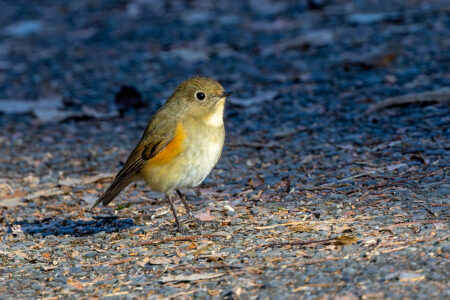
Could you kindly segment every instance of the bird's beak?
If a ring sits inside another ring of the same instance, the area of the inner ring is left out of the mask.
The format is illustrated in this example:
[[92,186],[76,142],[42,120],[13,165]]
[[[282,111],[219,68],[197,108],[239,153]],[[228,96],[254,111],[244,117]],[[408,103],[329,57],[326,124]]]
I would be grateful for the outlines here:
[[224,93],[223,91],[222,97],[227,97],[233,94],[235,92],[231,91],[225,91]]

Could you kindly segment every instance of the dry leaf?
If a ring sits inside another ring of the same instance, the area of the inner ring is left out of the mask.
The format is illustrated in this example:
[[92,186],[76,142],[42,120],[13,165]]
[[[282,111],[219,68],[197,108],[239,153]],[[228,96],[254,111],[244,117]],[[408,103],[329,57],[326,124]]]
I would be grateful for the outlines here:
[[314,226],[314,231],[330,231],[330,225],[324,222],[322,222]]
[[342,282],[337,282],[335,283],[316,283],[306,284],[302,286],[296,288],[291,291],[294,293],[307,289],[314,288],[326,288],[331,287],[342,286],[346,284]]
[[289,230],[296,232],[309,232],[313,231],[314,227],[313,225],[301,224],[297,224],[299,225],[296,225],[289,227]]
[[211,242],[204,246],[199,248],[195,251],[193,253],[194,256],[198,256],[205,253],[206,252],[212,247],[213,243]]
[[220,294],[222,291],[221,289],[215,290],[210,289],[209,291],[208,289],[208,294],[211,296],[215,296]]
[[51,266],[45,266],[41,268],[42,270],[48,272],[46,271],[51,271],[57,268],[57,266],[55,265]]
[[345,294],[341,296],[336,296],[332,299],[337,300],[356,300],[360,299],[360,298],[351,293],[346,293],[348,294]]
[[385,299],[385,295],[384,292],[380,291],[382,292],[369,293],[365,293],[367,294],[362,295],[362,299],[365,300],[372,300]]
[[148,262],[153,265],[158,265],[173,264],[177,264],[179,263],[181,259],[179,257],[175,256],[173,257],[156,257],[149,259],[149,261]]
[[101,173],[94,175],[81,178],[75,178],[67,177],[58,181],[58,184],[64,186],[77,187],[75,186],[90,184],[105,179],[113,178],[116,175],[113,173]]
[[399,274],[399,281],[402,282],[413,282],[425,280],[425,276],[421,274],[413,272],[403,272]]
[[335,238],[335,244],[338,245],[350,245],[355,243],[359,240],[354,236],[346,235],[342,235],[340,236]]
[[221,277],[227,275],[227,273],[223,272],[219,273],[200,273],[185,275],[186,274],[174,275],[169,275],[161,278],[159,281],[163,283],[169,282],[180,281],[194,281],[207,279],[211,279]]
[[342,55],[343,64],[345,69],[349,69],[354,66],[361,67],[365,69],[370,69],[381,68],[390,65],[398,56],[401,53],[401,49],[396,45],[386,45],[372,50],[370,51],[366,51],[362,54],[352,53],[346,53]]
[[127,258],[114,260],[109,262],[110,265],[117,265],[129,262],[136,260],[136,258],[130,257]]
[[22,258],[28,259],[28,255],[22,251],[15,251],[14,254],[11,253],[11,256],[8,257],[13,257],[13,255],[19,256],[24,257]]
[[77,289],[82,289],[84,288],[84,284],[79,281],[76,280],[71,278],[68,278],[67,280],[67,284]]
[[241,297],[240,296],[242,292],[242,287],[238,286],[240,287],[238,287],[234,290],[234,294],[235,293],[237,297]]
[[216,218],[209,213],[211,212],[209,208],[205,208],[201,210],[197,212],[196,212],[194,217],[198,220],[201,221],[214,221]]
[[346,231],[348,232],[353,230],[346,224],[342,224],[344,225],[339,226],[341,225],[334,226],[334,232],[338,234],[342,233]]
[[0,206],[11,207],[17,206],[23,204],[22,200],[25,199],[31,200],[44,196],[46,197],[51,196],[57,195],[64,194],[64,191],[58,188],[49,188],[51,189],[42,190],[29,194],[25,196],[20,196],[4,198],[0,200]]
[[136,264],[142,267],[145,267],[147,263],[148,263],[150,259],[147,257],[146,256],[143,260],[136,262]]
[[247,273],[254,274],[262,274],[265,272],[262,269],[254,267],[248,267],[246,270]]
[[[3,201],[1,200],[13,198],[18,198],[22,197],[26,195],[23,191],[13,191],[12,193],[8,194],[3,194],[5,193],[0,194],[0,203]],[[3,186],[0,187],[1,189]]]
[[334,250],[338,247],[336,245],[330,244],[331,245],[327,245],[322,249],[327,250]]
[[356,212],[354,211],[345,211],[342,216],[344,219],[345,217],[345,219],[354,217],[356,214]]
[[108,251],[103,249],[97,248],[94,247],[93,250],[97,251],[95,252],[104,253]]
[[215,254],[206,255],[202,255],[201,258],[205,258],[209,261],[217,261],[222,260],[229,255],[227,254],[229,253],[213,253]]
[[273,257],[275,258],[271,258],[267,260],[265,260],[271,263],[275,263],[284,261],[283,260],[283,257]]
[[112,297],[116,297],[120,299],[123,298],[118,296],[124,296],[129,294],[129,292],[128,291],[120,292],[114,290],[114,292],[109,294],[106,294],[102,295],[102,298]]
[[288,221],[290,222],[265,226],[256,227],[254,228],[260,230],[271,229],[280,226],[291,226],[302,225],[306,222],[300,221]]
[[191,242],[193,243],[190,243],[188,247],[187,246],[186,250],[193,250],[197,248],[197,244],[195,242]]
[[264,178],[258,177],[256,178],[252,178],[248,179],[248,185],[252,187],[253,188],[254,188],[264,185],[265,181],[264,182]]

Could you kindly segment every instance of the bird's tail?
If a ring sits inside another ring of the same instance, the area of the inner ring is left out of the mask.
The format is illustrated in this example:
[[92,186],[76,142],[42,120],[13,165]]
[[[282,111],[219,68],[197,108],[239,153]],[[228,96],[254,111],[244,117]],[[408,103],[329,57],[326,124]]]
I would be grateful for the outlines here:
[[116,178],[112,183],[105,193],[99,197],[95,203],[91,208],[92,210],[96,207],[101,203],[105,206],[109,204],[119,193],[133,181],[133,178],[122,178],[118,180],[118,178]]

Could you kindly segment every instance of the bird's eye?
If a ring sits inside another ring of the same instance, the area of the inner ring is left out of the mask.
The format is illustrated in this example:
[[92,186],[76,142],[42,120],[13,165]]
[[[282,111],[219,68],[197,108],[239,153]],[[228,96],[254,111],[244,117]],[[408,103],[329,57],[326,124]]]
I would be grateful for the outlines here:
[[195,95],[198,100],[203,100],[207,97],[206,96],[203,92],[196,92],[196,93]]

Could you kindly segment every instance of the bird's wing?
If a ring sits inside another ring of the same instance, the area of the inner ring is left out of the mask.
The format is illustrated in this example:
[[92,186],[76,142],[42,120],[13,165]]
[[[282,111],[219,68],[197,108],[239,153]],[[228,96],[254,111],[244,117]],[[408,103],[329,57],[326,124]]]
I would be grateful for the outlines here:
[[[145,162],[153,158],[158,159],[158,154],[166,157],[168,156],[172,156],[175,149],[167,149],[163,151],[166,147],[173,148],[168,146],[172,141],[176,142],[178,129],[177,123],[171,118],[164,118],[164,114],[156,115],[149,123],[140,141],[135,148],[130,154],[122,168],[116,176],[108,189],[96,202],[92,207],[93,208],[102,202],[104,206],[110,202],[129,184],[136,179],[139,174],[139,172]],[[163,155],[164,152],[168,152],[168,154]]]

